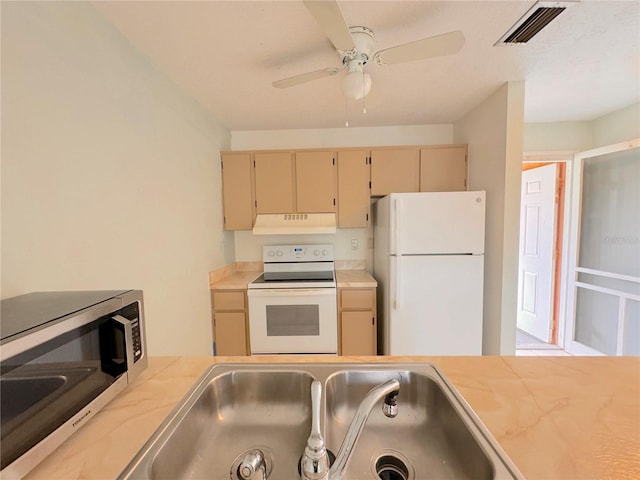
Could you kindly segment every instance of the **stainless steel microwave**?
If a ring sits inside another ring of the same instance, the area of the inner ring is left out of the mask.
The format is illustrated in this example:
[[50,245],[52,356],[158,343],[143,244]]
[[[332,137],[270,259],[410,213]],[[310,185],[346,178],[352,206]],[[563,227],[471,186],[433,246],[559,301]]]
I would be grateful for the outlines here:
[[119,291],[89,291],[37,292],[2,300],[0,314],[0,407],[1,477],[5,480],[23,477],[138,376],[147,366],[143,296],[140,290]]

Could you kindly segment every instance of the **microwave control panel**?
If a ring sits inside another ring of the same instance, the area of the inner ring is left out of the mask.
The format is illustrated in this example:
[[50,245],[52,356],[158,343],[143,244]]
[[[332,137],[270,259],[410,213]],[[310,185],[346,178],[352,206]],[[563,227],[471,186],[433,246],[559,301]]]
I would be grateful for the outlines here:
[[134,355],[134,363],[138,361],[142,356],[142,345],[140,324],[139,317],[139,305],[137,301],[121,309],[120,313],[123,317],[128,319],[131,323],[132,337],[132,344]]

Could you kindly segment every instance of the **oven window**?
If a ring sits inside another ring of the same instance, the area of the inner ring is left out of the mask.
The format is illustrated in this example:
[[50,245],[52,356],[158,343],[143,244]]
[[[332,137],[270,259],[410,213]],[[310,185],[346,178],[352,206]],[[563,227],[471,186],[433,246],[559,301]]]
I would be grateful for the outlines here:
[[311,305],[266,305],[266,318],[267,336],[319,336],[320,332],[320,322],[319,305],[315,304]]

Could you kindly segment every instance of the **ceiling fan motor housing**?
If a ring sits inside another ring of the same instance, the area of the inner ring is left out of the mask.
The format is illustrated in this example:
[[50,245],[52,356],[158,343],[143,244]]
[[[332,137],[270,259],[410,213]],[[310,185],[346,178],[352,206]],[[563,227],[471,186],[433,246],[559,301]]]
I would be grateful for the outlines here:
[[373,31],[367,27],[361,26],[354,26],[349,28],[355,47],[353,50],[347,51],[339,51],[345,65],[349,65],[350,61],[356,58],[360,58],[363,65],[367,63],[368,59],[371,58],[375,36]]

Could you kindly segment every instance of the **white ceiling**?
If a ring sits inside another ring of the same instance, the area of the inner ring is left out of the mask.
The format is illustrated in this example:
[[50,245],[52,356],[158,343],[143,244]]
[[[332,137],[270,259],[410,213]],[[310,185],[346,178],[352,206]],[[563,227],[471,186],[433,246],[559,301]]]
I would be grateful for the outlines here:
[[[466,37],[465,47],[456,55],[382,67],[371,62],[365,67],[372,77],[373,86],[366,100],[367,113],[363,116],[361,100],[347,103],[350,126],[369,126],[454,123],[506,81],[525,80],[525,122],[590,120],[640,101],[640,1],[584,0],[568,8],[526,45],[494,46],[495,42],[535,3],[531,1],[343,1],[339,3],[348,25],[366,25],[376,33],[376,50],[459,29]],[[346,103],[340,89],[341,74],[286,89],[276,89],[270,84],[275,80],[314,70],[340,66],[338,54],[301,1],[159,1],[95,2],[95,6],[144,54],[231,130],[344,127]]]

